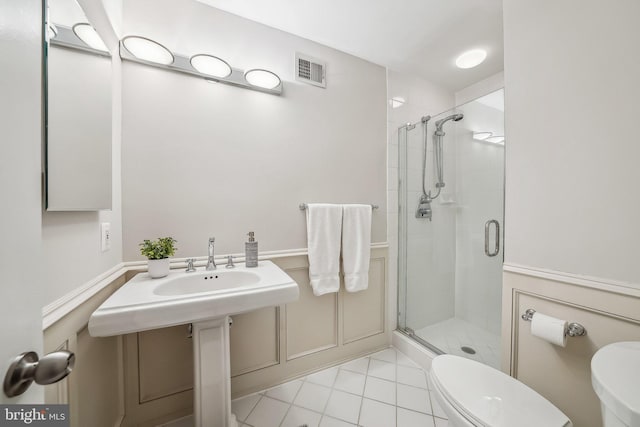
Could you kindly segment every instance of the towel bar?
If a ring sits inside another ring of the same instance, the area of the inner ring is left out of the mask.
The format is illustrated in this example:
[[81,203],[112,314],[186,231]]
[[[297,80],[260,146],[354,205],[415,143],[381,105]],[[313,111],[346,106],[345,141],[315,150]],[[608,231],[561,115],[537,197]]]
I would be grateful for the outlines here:
[[[306,210],[307,206],[307,204],[306,203],[302,203],[299,205],[299,209],[302,210]],[[372,209],[374,210],[379,208],[379,206],[374,204],[371,204]]]

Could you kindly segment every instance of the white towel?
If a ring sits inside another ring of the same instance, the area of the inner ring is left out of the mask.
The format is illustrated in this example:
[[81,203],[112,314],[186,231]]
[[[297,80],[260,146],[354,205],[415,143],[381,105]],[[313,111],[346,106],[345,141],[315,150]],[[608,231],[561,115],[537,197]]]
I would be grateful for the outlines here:
[[310,282],[315,296],[319,296],[327,293],[339,291],[340,281],[339,277],[340,263],[340,241],[342,225],[342,206],[333,204],[308,204],[306,208],[309,269]]
[[342,252],[345,286],[346,290],[350,292],[356,292],[368,289],[368,275],[370,259],[371,226],[372,212],[372,205],[362,205],[352,204],[343,206]]

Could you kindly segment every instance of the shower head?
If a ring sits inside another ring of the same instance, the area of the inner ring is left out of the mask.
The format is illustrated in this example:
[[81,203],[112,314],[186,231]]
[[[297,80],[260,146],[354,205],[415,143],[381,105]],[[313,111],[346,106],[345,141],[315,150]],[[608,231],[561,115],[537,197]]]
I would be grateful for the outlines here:
[[435,124],[437,128],[441,129],[444,123],[450,120],[457,121],[455,122],[462,120],[464,117],[464,115],[460,113],[456,114],[453,114],[435,122]]
[[457,121],[455,122],[462,120],[464,117],[464,115],[460,113],[456,114],[454,114],[446,117],[443,119],[439,120],[435,122],[436,129],[437,131],[441,131],[444,123],[450,120]]

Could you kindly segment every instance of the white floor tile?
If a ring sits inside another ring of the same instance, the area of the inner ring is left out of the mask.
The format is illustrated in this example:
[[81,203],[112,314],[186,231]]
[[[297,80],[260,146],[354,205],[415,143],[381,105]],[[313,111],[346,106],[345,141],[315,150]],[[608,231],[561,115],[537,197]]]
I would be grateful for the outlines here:
[[404,366],[397,366],[397,382],[418,387],[426,389],[428,388],[426,379],[425,372],[421,369],[412,368]]
[[405,355],[399,351],[397,351],[397,364],[400,365],[415,368],[419,368],[421,367],[417,364],[407,356]]
[[396,351],[394,348],[389,348],[379,352],[371,354],[370,356],[373,360],[374,359],[385,361],[391,363],[396,363],[397,360]]
[[295,380],[290,382],[289,382],[268,390],[265,394],[266,396],[280,400],[290,403],[293,401],[301,386],[303,382],[300,380]]
[[352,427],[356,425],[354,424],[348,423],[331,417],[325,416],[323,416],[319,427]]
[[302,408],[295,406],[291,406],[280,427],[299,427],[306,424],[309,427],[318,427],[322,416],[321,414]]
[[367,375],[392,381],[396,381],[396,365],[391,363],[380,361],[371,358]]
[[193,415],[188,415],[190,416],[183,417],[161,425],[157,426],[158,427],[193,427],[194,425],[194,420]]
[[262,397],[245,422],[255,427],[278,427],[282,421],[290,406],[289,404],[267,397]]
[[324,413],[329,416],[353,423],[357,423],[362,401],[362,397],[337,390],[334,390],[329,400]]
[[446,419],[447,417],[446,413],[444,411],[437,400],[437,399],[433,392],[429,392],[432,409],[432,413],[434,416]]
[[351,371],[363,374],[367,373],[369,362],[369,357],[365,357],[348,362],[340,366],[341,370],[342,369]]
[[262,396],[258,394],[254,394],[238,399],[232,401],[232,413],[236,415],[236,418],[240,421],[244,421],[256,405]]
[[396,404],[396,384],[397,383],[369,376],[367,379],[364,392],[364,396],[371,399],[380,401],[394,405]]
[[363,401],[358,425],[365,427],[396,427],[396,406],[386,404],[368,399],[364,398]]
[[299,392],[293,403],[298,406],[316,411],[321,413],[323,412],[330,395],[331,389],[323,386],[307,382],[305,382],[302,386]]
[[346,370],[340,369],[337,376],[335,381],[334,388],[340,390],[355,394],[361,395],[363,394],[366,376],[362,374]]
[[412,411],[401,408],[397,408],[397,427],[435,427],[434,418],[430,415],[429,415]]
[[397,406],[416,411],[428,414],[431,414],[431,406],[429,400],[429,394],[427,390],[398,383],[397,386]]
[[333,367],[315,373],[308,376],[306,380],[310,382],[328,387],[332,387],[338,372],[338,367]]

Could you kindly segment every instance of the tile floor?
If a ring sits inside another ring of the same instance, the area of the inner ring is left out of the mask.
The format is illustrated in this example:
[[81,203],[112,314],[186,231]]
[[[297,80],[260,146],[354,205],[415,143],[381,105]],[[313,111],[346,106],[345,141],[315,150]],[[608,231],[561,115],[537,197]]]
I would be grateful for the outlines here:
[[[415,334],[444,352],[450,354],[461,356],[484,363],[497,369],[500,369],[500,336],[491,333],[477,326],[458,318],[451,318],[444,321],[416,330]],[[467,346],[472,348],[476,351],[475,355],[466,353],[461,350],[461,346]]]
[[429,390],[425,372],[403,354],[392,348],[338,366],[330,368],[258,393],[233,401],[232,408],[242,426],[259,427],[299,427],[305,424],[309,427],[348,427],[352,426],[373,427],[446,427],[448,423],[444,413]]
[[[233,401],[231,410],[237,417],[240,427],[299,427],[305,425],[312,427],[448,427],[446,416],[429,389],[426,373],[405,355],[394,348],[390,348],[310,375]],[[193,418],[189,416],[158,427],[193,427]]]

